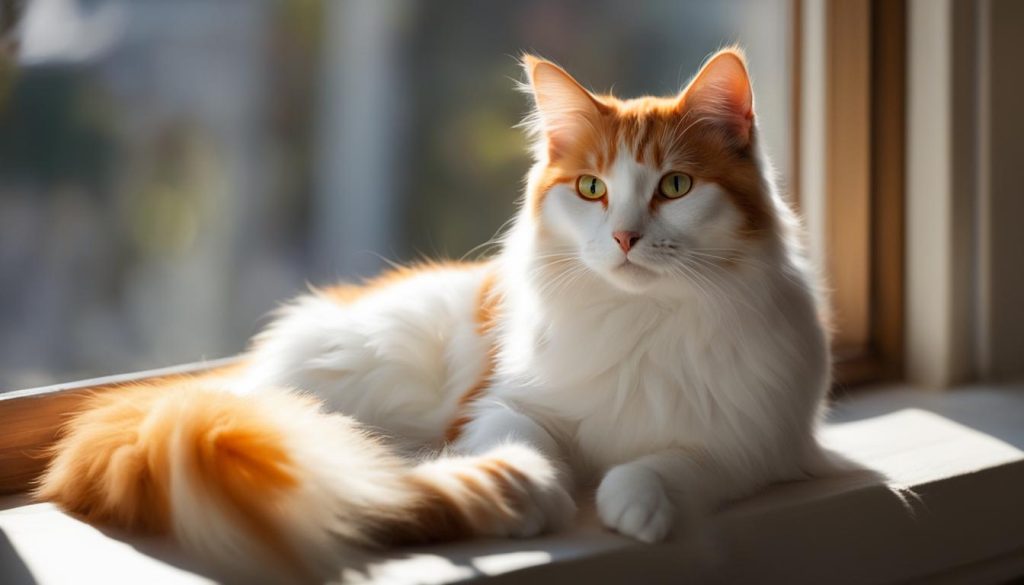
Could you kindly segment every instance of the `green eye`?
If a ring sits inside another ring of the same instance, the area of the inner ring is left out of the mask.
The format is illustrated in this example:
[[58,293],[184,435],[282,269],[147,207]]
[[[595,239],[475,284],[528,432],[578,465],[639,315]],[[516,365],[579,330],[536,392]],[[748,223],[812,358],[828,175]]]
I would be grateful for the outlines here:
[[605,183],[600,179],[592,175],[581,175],[577,182],[577,189],[579,194],[584,198],[590,200],[598,200],[605,196],[607,189]]
[[659,187],[659,191],[662,196],[672,199],[680,198],[688,193],[692,187],[693,182],[691,177],[687,174],[675,172],[665,175],[661,180]]

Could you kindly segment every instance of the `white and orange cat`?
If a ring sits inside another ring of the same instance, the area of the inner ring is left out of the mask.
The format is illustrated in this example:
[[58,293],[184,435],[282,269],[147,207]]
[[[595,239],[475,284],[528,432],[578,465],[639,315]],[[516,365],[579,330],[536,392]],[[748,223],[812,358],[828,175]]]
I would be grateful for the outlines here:
[[322,289],[293,301],[259,337],[240,365],[205,375],[101,392],[69,424],[36,494],[94,521],[174,535],[186,546],[239,572],[321,575],[366,547],[487,535],[524,537],[565,527],[574,519],[574,497],[596,487],[596,511],[607,528],[645,542],[658,542],[693,526],[717,506],[775,481],[826,473],[832,465],[813,436],[829,381],[830,359],[812,272],[799,248],[796,220],[774,186],[772,171],[761,149],[747,64],[738,49],[715,54],[679,95],[625,100],[590,93],[558,66],[527,55],[522,61],[536,108],[527,121],[535,158],[520,211],[495,257],[487,262],[431,264],[393,272],[363,285]]

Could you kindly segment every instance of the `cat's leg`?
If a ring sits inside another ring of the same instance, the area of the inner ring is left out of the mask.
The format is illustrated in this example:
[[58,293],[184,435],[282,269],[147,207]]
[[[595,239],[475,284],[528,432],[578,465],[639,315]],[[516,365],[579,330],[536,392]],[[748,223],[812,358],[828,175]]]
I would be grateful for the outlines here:
[[763,475],[739,465],[730,465],[727,460],[698,449],[669,449],[648,455],[614,467],[607,472],[599,485],[596,498],[598,513],[605,526],[625,535],[646,542],[659,542],[669,537],[679,522],[698,520],[724,502],[754,491],[763,483]]
[[474,533],[478,535],[499,536],[531,536],[544,532],[556,531],[569,526],[577,508],[570,494],[571,480],[568,468],[562,461],[558,443],[542,426],[529,416],[498,400],[489,400],[475,408],[475,415],[453,446],[454,454],[422,464],[415,470],[418,476],[434,485],[443,486],[448,497],[473,510],[465,516],[472,518]]
[[555,462],[561,463],[563,453],[558,441],[541,425],[532,417],[499,399],[488,398],[482,400],[475,407],[472,419],[465,427],[453,447],[461,453],[480,454],[502,444],[518,444],[528,446]]

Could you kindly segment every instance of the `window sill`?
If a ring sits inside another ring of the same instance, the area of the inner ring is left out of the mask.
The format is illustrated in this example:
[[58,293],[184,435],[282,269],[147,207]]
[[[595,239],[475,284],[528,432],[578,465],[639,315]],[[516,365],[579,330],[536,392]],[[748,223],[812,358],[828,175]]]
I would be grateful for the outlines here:
[[[482,541],[398,551],[370,566],[369,578],[394,583],[423,582],[442,583],[485,579],[492,583],[635,582],[649,583],[695,581],[821,583],[885,582],[921,579],[945,583],[1001,582],[1024,573],[1024,507],[1019,504],[1024,488],[1024,389],[973,387],[938,395],[896,387],[860,392],[838,403],[824,439],[831,447],[913,489],[920,500],[912,502],[912,515],[888,489],[863,478],[847,477],[779,485],[721,511],[714,523],[715,553],[682,542],[646,547],[600,530],[591,512],[584,512],[577,528],[568,534],[522,541]],[[27,504],[23,496],[0,497],[0,583],[154,582],[175,583],[208,582],[200,567],[165,542],[97,530],[63,514],[47,504]],[[360,581],[360,575],[348,575],[346,581]]]

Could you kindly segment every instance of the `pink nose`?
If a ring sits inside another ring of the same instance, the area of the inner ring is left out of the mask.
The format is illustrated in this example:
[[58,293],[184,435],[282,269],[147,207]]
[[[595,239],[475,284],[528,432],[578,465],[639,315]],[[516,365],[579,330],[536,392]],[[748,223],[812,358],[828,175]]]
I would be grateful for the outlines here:
[[641,238],[642,234],[632,231],[615,231],[612,235],[624,253],[628,253],[638,240]]

